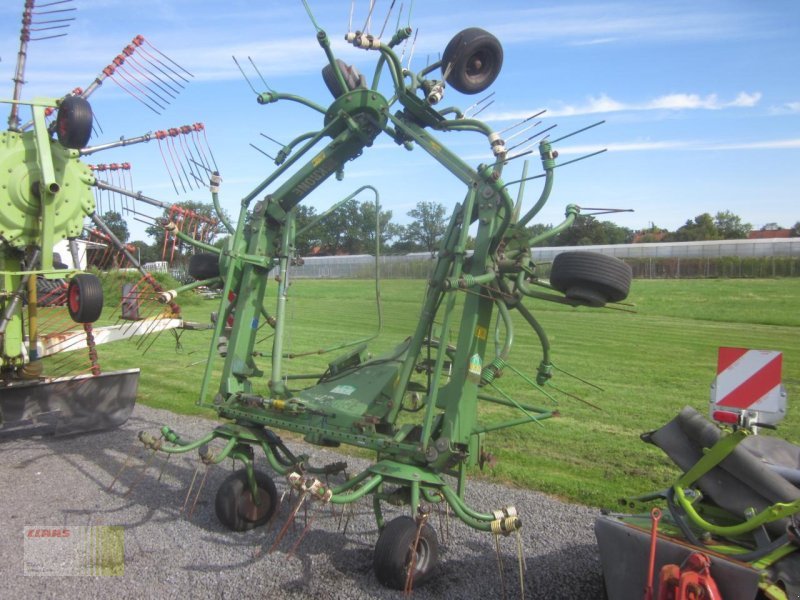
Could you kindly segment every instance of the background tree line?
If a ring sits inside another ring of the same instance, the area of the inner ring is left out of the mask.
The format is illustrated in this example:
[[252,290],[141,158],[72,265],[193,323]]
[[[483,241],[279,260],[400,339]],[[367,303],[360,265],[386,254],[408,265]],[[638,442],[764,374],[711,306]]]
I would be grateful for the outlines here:
[[[381,253],[395,253],[428,252],[434,254],[445,230],[449,215],[444,205],[430,201],[421,201],[405,215],[411,220],[405,225],[394,223],[392,210],[381,211],[377,218],[374,202],[351,199],[323,217],[312,206],[298,205],[296,221],[298,234],[295,246],[300,256],[320,255],[374,254],[376,247],[375,233],[379,224]],[[549,246],[569,246],[739,239],[746,239],[753,227],[731,211],[720,211],[713,216],[707,212],[698,215],[673,231],[652,224],[647,228],[637,231],[588,215],[580,215],[571,227],[541,244]],[[158,225],[151,225],[145,230],[152,242],[132,241],[143,262],[162,260],[164,244],[164,229]],[[130,237],[125,217],[116,212],[106,212],[103,217],[110,229],[125,243]],[[196,202],[183,202],[180,206],[208,216],[215,216],[211,204]],[[532,236],[553,229],[551,224],[537,224],[528,227]],[[791,237],[800,236],[800,220],[789,228]],[[218,228],[215,244],[221,245],[226,237],[223,228]],[[771,223],[761,228],[766,231],[782,229],[777,223]],[[180,242],[175,250],[179,256],[189,249]],[[163,217],[167,218],[170,214],[165,210]]]

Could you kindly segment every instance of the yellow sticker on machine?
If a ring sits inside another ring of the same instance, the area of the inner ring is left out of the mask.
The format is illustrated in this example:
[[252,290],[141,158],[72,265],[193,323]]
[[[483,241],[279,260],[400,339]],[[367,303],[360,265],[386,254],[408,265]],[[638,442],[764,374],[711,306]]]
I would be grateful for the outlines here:
[[486,340],[488,335],[488,329],[482,326],[477,326],[475,330],[475,337],[482,340]]
[[325,151],[321,152],[311,160],[313,166],[316,167],[326,158],[326,156]]

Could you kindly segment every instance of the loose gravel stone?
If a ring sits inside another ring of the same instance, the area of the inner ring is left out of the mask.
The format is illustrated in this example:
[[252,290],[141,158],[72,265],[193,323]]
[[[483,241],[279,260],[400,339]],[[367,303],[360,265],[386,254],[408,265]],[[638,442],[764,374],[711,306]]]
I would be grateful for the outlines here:
[[[378,533],[369,497],[356,504],[341,517],[340,507],[310,505],[307,516],[314,521],[293,553],[292,549],[304,530],[304,510],[273,552],[269,552],[277,533],[290,515],[290,502],[283,502],[270,525],[244,533],[230,532],[219,523],[214,512],[215,491],[231,469],[230,461],[211,468],[190,519],[183,507],[198,461],[196,452],[172,457],[167,463],[158,455],[144,468],[149,455],[135,437],[140,429],[155,433],[166,423],[186,439],[196,439],[214,427],[215,422],[137,405],[130,420],[117,430],[58,438],[47,436],[1,440],[2,462],[0,469],[0,568],[4,598],[208,598],[399,599],[403,593],[381,587],[372,571],[372,554]],[[525,598],[603,598],[602,577],[593,528],[595,509],[567,504],[540,493],[471,480],[466,491],[469,505],[483,512],[514,504],[524,521],[520,536],[524,560]],[[421,599],[521,598],[517,536],[499,537],[499,563],[493,534],[476,531],[434,510],[429,519],[440,540],[440,561],[433,581],[414,590],[413,597]],[[120,576],[51,576],[25,575],[25,526],[63,528],[100,525],[124,527],[124,574]],[[347,460],[352,474],[369,463],[324,449],[290,441],[292,452],[310,454],[312,465]],[[401,508],[386,507],[386,520],[404,513]],[[285,478],[275,475],[279,496],[287,489]],[[130,452],[129,464],[109,492],[109,488]],[[201,466],[193,490],[197,490],[205,469]],[[256,464],[271,474],[262,455]]]

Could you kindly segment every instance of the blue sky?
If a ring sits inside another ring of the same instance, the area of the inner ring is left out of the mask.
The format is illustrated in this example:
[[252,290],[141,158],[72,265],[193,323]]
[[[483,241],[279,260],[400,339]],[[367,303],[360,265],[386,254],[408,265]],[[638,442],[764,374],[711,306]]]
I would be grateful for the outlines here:
[[[673,229],[700,213],[730,210],[757,228],[772,221],[788,227],[800,220],[800,3],[795,0],[747,1],[589,2],[415,1],[410,25],[419,30],[410,68],[418,70],[437,57],[452,36],[465,27],[480,26],[494,33],[504,46],[504,69],[492,87],[494,103],[479,116],[499,131],[546,107],[540,129],[557,123],[553,138],[605,119],[605,124],[558,144],[564,161],[606,147],[609,152],[558,170],[554,192],[539,221],[559,223],[566,204],[632,209],[636,212],[600,217],[634,229],[652,224]],[[238,214],[239,199],[271,172],[271,162],[249,146],[251,142],[273,155],[276,148],[261,132],[284,143],[300,133],[321,128],[321,114],[289,103],[260,106],[230,57],[234,54],[247,67],[250,56],[272,89],[303,95],[325,105],[331,100],[319,74],[325,60],[301,1],[187,0],[74,0],[77,11],[67,37],[31,43],[24,96],[58,96],[78,85],[84,87],[139,33],[195,75],[191,84],[160,116],[153,113],[108,81],[90,100],[104,131],[91,144],[202,121],[224,179],[221,196],[229,213]],[[407,212],[421,200],[441,202],[450,208],[464,197],[462,185],[421,150],[405,152],[384,136],[359,159],[347,165],[343,182],[327,181],[308,200],[320,211],[365,183],[377,186],[397,222],[408,222]],[[210,199],[206,191],[175,195],[155,142],[98,154],[91,162],[132,162],[135,189],[166,202]],[[376,54],[348,47],[341,38],[347,29],[350,1],[308,0],[317,19],[333,41],[335,54],[371,77]],[[8,0],[0,5],[0,79],[6,84],[0,95],[10,98],[23,0]],[[487,142],[475,133],[442,134],[442,142],[474,165],[492,160]],[[447,89],[442,106],[466,107],[481,98]],[[372,22],[374,33],[381,27],[391,0],[378,0]],[[353,21],[360,28],[366,20],[369,0],[358,0]],[[523,160],[515,160],[505,170],[505,180],[518,179]],[[536,182],[527,187],[526,205],[538,198]],[[255,86],[263,87],[253,70],[246,68]],[[402,23],[407,22],[409,0],[405,0]],[[144,226],[130,222],[136,238]],[[534,158],[530,167],[537,173],[541,166]],[[389,26],[396,24],[398,0]]]

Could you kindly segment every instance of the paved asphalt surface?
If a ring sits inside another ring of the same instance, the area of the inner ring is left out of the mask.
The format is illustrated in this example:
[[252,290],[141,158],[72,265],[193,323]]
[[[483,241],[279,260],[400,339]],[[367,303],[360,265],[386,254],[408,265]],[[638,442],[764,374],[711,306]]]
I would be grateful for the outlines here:
[[[291,550],[305,528],[303,511],[273,553],[269,552],[277,533],[288,518],[292,503],[283,502],[272,525],[245,533],[233,533],[218,523],[213,506],[216,490],[230,471],[230,462],[211,468],[191,519],[180,511],[198,460],[195,452],[171,458],[158,482],[161,458],[156,458],[146,470],[141,470],[147,455],[135,438],[139,430],[154,432],[167,423],[188,440],[199,437],[215,425],[210,421],[137,406],[130,420],[118,430],[58,438],[48,436],[16,437],[0,440],[0,566],[2,598],[256,598],[351,599],[402,598],[404,593],[383,588],[372,571],[372,553],[378,534],[369,499],[357,503],[347,524],[329,507],[311,506],[307,517],[314,520],[296,550]],[[539,493],[472,481],[466,494],[470,505],[484,513],[513,503],[524,521],[521,537],[525,569],[524,584],[525,598],[603,598],[602,581],[593,527],[596,510],[563,503]],[[434,512],[430,518],[440,540],[440,561],[432,581],[412,591],[415,598],[491,599],[521,597],[517,536],[499,537],[501,577],[493,534],[476,532],[455,519],[448,520]],[[63,528],[102,525],[124,527],[124,575],[116,577],[31,575],[32,563],[41,559],[42,542],[25,541],[25,528]],[[309,453],[317,464],[341,460],[341,456],[327,450],[289,443],[295,453]],[[132,450],[132,460],[111,491],[107,489]],[[275,476],[279,495],[287,488],[284,478]],[[351,473],[365,462],[348,458]],[[399,513],[399,509],[386,509],[387,521]],[[256,460],[265,468],[263,456]]]

